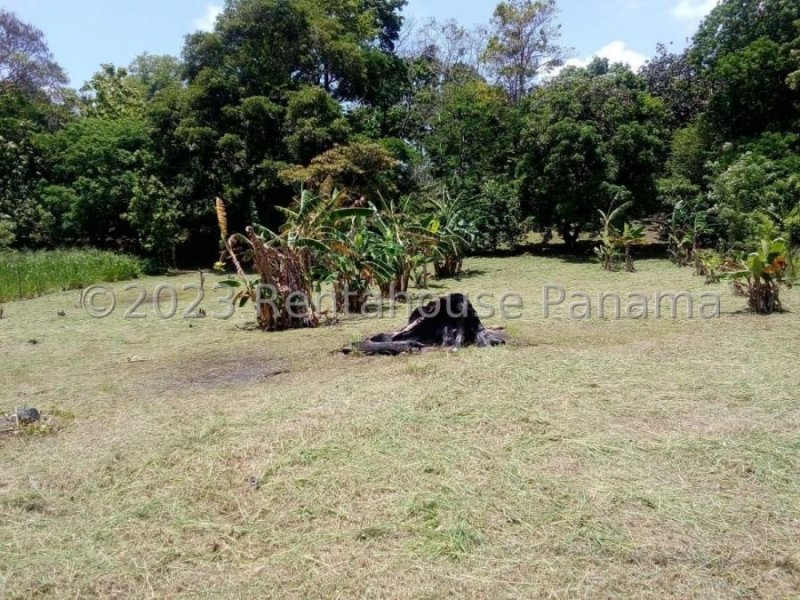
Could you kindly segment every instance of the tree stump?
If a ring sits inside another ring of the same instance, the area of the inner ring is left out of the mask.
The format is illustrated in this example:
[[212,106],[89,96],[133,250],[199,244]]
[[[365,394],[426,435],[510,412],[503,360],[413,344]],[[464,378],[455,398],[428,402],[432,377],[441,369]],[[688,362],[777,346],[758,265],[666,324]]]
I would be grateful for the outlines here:
[[358,352],[368,355],[396,355],[413,352],[432,347],[457,348],[470,346],[485,347],[497,346],[505,344],[505,339],[499,332],[485,328],[469,300],[463,294],[452,294],[431,302],[413,312],[406,327],[396,332],[379,334],[374,336],[343,350],[345,353]]

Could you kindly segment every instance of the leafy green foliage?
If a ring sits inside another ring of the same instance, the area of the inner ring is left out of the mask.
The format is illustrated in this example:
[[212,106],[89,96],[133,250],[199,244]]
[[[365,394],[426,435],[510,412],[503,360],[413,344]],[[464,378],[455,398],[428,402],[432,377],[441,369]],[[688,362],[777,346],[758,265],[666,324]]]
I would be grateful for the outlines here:
[[468,220],[474,223],[476,231],[474,246],[477,250],[493,252],[502,247],[513,250],[517,247],[526,232],[519,195],[519,186],[517,182],[511,182],[496,178],[487,180],[482,184],[477,201],[471,204],[467,210]]
[[719,164],[719,173],[711,187],[710,198],[719,205],[721,224],[721,234],[732,247],[742,244],[752,244],[766,237],[787,234],[783,229],[783,221],[790,216],[800,203],[800,157],[797,153],[798,137],[794,135],[781,136],[776,134],[762,136],[756,143],[746,146],[743,153],[729,161],[729,165]]
[[789,263],[789,246],[785,240],[779,238],[773,241],[761,240],[758,251],[742,257],[738,266],[738,270],[725,274],[726,279],[745,282],[745,291],[748,298],[748,304],[751,311],[758,314],[770,314],[783,309],[780,300],[780,286],[789,285],[785,278]]
[[130,117],[116,119],[97,117],[86,117],[75,121],[53,135],[38,136],[35,140],[49,175],[50,184],[41,189],[44,204],[50,208],[56,223],[53,237],[62,241],[86,241],[101,247],[124,246],[132,249],[134,243],[129,224],[120,218],[128,209],[137,180],[136,173],[143,163],[142,151],[149,142],[149,127],[143,119]]
[[657,175],[664,160],[663,105],[646,92],[640,79],[626,69],[614,67],[606,72],[601,69],[567,69],[550,83],[536,91],[527,102],[521,147],[522,154],[518,169],[523,182],[521,191],[527,214],[532,216],[540,230],[557,229],[569,246],[573,245],[581,231],[597,228],[597,209],[612,202],[631,201],[633,211],[638,217],[653,208]]
[[462,196],[452,196],[446,188],[438,195],[434,196],[430,199],[431,211],[428,221],[429,229],[436,239],[433,256],[437,278],[447,278],[459,276],[462,270],[464,259],[472,246],[477,235],[477,229],[474,223],[469,220],[470,209],[474,202]]
[[710,14],[700,26],[689,52],[689,59],[707,80],[713,92],[704,116],[714,127],[718,136],[725,140],[747,136],[756,136],[769,129],[787,129],[798,116],[796,103],[800,98],[789,86],[792,73],[798,66],[792,55],[798,35],[796,24],[800,19],[800,6],[792,0],[775,0],[768,2],[757,0],[723,0]]
[[349,136],[349,125],[343,116],[341,106],[323,88],[313,87],[306,87],[290,95],[284,127],[287,132],[286,143],[294,161],[304,165],[310,163],[311,159],[337,145],[346,142]]

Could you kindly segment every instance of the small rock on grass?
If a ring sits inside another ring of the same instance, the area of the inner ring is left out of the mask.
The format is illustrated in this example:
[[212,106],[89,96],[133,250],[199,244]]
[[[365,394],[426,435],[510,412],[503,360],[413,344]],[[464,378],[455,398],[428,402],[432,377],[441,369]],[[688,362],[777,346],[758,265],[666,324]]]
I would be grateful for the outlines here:
[[19,423],[25,425],[29,425],[37,422],[42,418],[38,410],[34,408],[17,408],[16,415]]

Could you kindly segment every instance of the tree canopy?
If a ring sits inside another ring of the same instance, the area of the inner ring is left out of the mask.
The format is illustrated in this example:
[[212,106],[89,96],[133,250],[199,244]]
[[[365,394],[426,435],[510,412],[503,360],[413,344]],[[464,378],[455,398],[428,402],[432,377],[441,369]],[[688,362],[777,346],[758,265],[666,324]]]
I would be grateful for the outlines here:
[[29,248],[84,244],[135,251],[162,263],[204,264],[216,254],[218,234],[211,199],[224,197],[232,230],[254,221],[278,231],[301,190],[324,195],[339,189],[338,202],[417,209],[446,189],[455,198],[472,251],[516,245],[532,229],[574,244],[580,234],[597,233],[600,210],[626,205],[626,218],[638,219],[681,210],[681,223],[689,206],[714,216],[703,236],[721,247],[740,245],[770,228],[789,232],[800,221],[796,185],[800,108],[800,4],[791,0],[722,0],[701,24],[685,50],[671,54],[664,45],[638,73],[600,58],[583,67],[563,67],[569,51],[561,46],[557,0],[504,0],[498,4],[490,22],[470,29],[455,21],[427,23],[404,31],[403,0],[228,0],[212,31],[188,34],[181,57],[140,54],[129,66],[104,65],[76,91],[70,89],[41,32],[7,11],[0,11],[0,245]]

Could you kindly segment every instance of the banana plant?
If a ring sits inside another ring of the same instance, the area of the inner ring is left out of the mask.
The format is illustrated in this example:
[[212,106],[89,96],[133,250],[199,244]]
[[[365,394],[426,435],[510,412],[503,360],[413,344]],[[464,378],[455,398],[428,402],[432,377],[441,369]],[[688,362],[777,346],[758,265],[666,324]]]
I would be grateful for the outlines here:
[[468,218],[468,213],[475,201],[462,195],[452,196],[447,189],[443,188],[440,193],[429,198],[429,215],[425,225],[428,231],[436,240],[433,258],[437,279],[456,277],[461,273],[464,259],[469,250],[475,245],[478,233],[474,223]]
[[786,274],[789,267],[788,255],[790,250],[788,243],[782,237],[771,241],[762,239],[759,250],[739,259],[739,269],[726,274],[722,277],[738,283],[743,286],[748,299],[748,304],[751,311],[758,314],[770,314],[783,309],[780,299],[780,290],[782,286],[791,287],[791,283],[786,280]]
[[618,243],[624,248],[625,262],[625,269],[629,272],[635,272],[635,267],[631,250],[633,246],[642,244],[645,240],[646,236],[646,230],[644,226],[636,226],[626,223],[623,231],[618,239]]
[[601,220],[600,243],[595,249],[595,253],[600,261],[602,268],[609,271],[614,271],[619,268],[620,254],[619,250],[621,246],[619,233],[614,226],[614,222],[633,204],[629,201],[622,204],[615,209],[610,208],[608,212],[598,210]]
[[700,249],[700,244],[703,236],[713,232],[708,223],[709,212],[705,210],[698,210],[690,205],[686,200],[681,200],[674,207],[670,222],[670,228],[668,237],[670,252],[673,261],[679,266],[687,266],[694,263],[699,275],[699,264],[697,260],[697,254]]
[[378,281],[384,296],[401,294],[407,291],[413,273],[427,264],[431,260],[437,241],[429,223],[425,222],[424,214],[414,197],[406,196],[397,201],[393,200],[381,200],[381,206],[374,207],[376,212],[374,226],[381,240],[375,251],[384,255],[382,259],[392,265],[391,276]]

